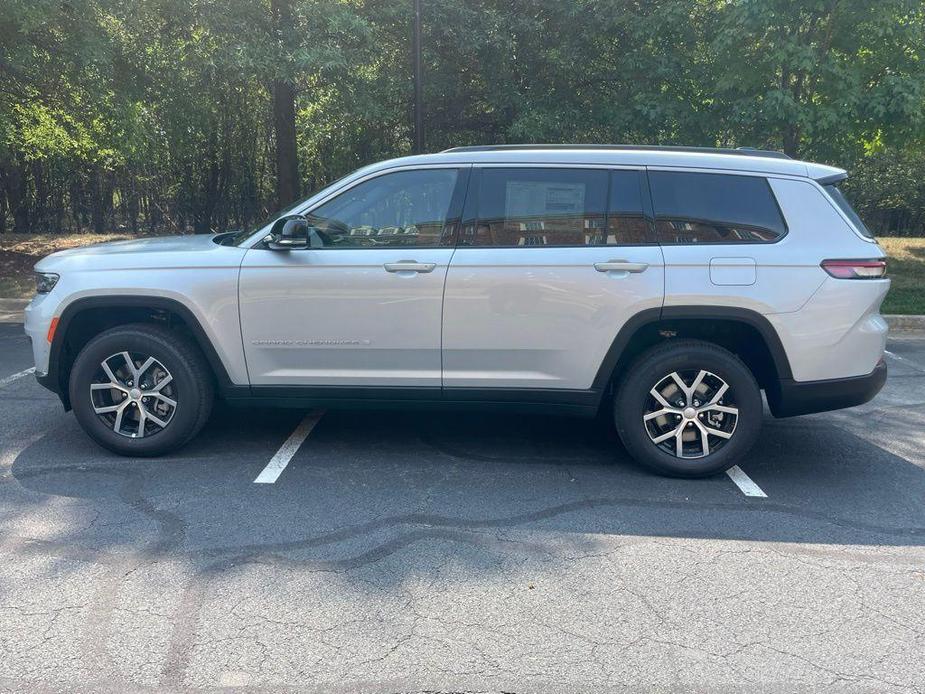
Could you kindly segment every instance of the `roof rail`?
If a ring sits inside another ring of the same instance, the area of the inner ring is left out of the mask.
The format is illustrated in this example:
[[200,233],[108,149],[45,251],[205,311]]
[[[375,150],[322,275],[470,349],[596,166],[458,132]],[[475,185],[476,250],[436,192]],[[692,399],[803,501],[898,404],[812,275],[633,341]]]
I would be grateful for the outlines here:
[[534,150],[557,150],[570,149],[593,150],[635,151],[689,152],[694,153],[750,156],[783,159],[792,159],[783,152],[745,147],[734,148],[717,148],[686,146],[645,145],[599,144],[503,144],[496,145],[462,146],[448,149],[443,152],[472,152]]

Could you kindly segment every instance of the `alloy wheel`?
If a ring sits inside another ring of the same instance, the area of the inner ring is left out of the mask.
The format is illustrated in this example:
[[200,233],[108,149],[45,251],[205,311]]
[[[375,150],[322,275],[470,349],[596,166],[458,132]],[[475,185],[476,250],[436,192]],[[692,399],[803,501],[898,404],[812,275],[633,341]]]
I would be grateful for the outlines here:
[[129,438],[141,438],[156,434],[167,427],[176,411],[177,395],[173,377],[163,364],[152,356],[136,353],[120,352],[103,359],[89,388],[92,408],[99,419],[116,433]]
[[677,458],[688,459],[703,458],[721,449],[733,437],[738,420],[739,412],[729,385],[714,373],[704,370],[674,371],[660,379],[649,391],[643,417],[643,422],[650,440],[662,450]]

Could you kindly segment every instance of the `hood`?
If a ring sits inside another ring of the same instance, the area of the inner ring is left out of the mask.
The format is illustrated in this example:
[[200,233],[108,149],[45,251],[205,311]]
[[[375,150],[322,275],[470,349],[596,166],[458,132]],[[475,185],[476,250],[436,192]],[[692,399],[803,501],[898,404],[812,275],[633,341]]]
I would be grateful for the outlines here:
[[66,267],[82,269],[145,269],[169,267],[223,266],[239,262],[245,250],[234,246],[222,246],[216,243],[213,234],[157,237],[109,242],[64,250],[51,254],[35,265],[37,271],[53,271]]

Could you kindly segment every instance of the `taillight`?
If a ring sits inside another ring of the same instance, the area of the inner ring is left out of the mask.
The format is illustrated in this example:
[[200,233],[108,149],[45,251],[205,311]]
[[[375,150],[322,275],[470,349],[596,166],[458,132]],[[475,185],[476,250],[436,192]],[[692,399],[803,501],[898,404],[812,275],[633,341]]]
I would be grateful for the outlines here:
[[843,260],[824,260],[820,266],[832,277],[840,279],[877,279],[885,276],[887,264],[885,259],[877,259],[855,260],[847,259]]

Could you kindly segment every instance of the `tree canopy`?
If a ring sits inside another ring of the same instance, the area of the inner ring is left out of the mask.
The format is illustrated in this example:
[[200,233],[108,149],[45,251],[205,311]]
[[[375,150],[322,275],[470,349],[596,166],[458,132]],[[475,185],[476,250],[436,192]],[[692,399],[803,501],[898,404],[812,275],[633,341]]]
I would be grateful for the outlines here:
[[[411,152],[411,0],[0,0],[0,231],[60,232],[79,229],[205,232],[251,225],[279,206],[363,164]],[[916,0],[423,0],[424,113],[426,149],[503,142],[590,142],[764,147],[852,169],[853,193],[879,232],[920,232],[925,216],[925,4]]]

